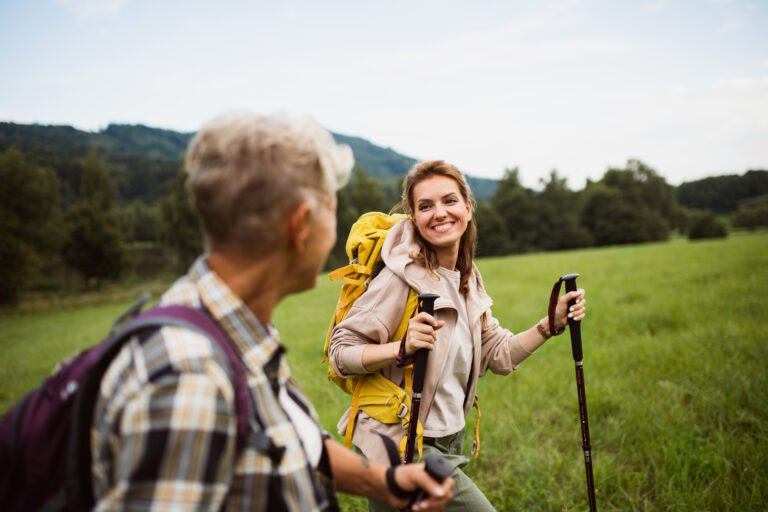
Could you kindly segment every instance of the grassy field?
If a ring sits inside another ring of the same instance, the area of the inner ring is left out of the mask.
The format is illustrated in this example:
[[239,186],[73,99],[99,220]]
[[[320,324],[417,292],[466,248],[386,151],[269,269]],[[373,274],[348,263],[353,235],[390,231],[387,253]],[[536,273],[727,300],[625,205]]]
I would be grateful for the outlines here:
[[[586,383],[599,510],[633,511],[768,510],[768,338],[763,332],[767,309],[761,295],[768,287],[768,233],[734,234],[729,239],[693,243],[680,239],[665,243],[479,260],[489,293],[495,300],[494,314],[513,331],[527,328],[544,315],[550,287],[561,273],[580,272],[579,286],[587,288],[589,314],[582,326]],[[573,511],[587,509],[573,363],[567,334],[551,340],[509,377],[487,376],[481,380],[482,450],[480,460],[466,469],[500,510]],[[61,358],[99,339],[126,303],[121,302],[28,314],[0,316],[0,410],[5,409],[39,381]],[[325,368],[320,362],[323,338],[339,287],[321,277],[318,288],[283,302],[274,319],[289,350],[288,357],[295,374],[319,410],[324,427],[332,431],[349,398],[325,379]],[[364,501],[345,497],[343,504],[346,510],[364,510]]]

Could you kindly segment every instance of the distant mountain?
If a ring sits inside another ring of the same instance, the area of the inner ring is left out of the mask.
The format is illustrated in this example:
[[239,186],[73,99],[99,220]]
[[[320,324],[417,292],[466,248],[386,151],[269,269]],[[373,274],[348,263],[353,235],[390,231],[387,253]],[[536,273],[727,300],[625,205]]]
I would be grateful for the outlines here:
[[23,153],[40,157],[50,157],[57,155],[68,157],[82,157],[92,148],[107,158],[132,156],[147,159],[172,160],[177,161],[181,159],[188,143],[193,134],[161,129],[140,125],[109,124],[105,130],[97,132],[82,131],[67,125],[30,125],[4,122],[0,124],[0,150],[13,146]]
[[[375,145],[365,139],[334,133],[334,137],[339,143],[348,144],[352,149],[357,163],[363,166],[368,175],[384,180],[398,179],[404,175],[418,160],[405,156],[391,149]],[[470,185],[478,201],[484,201],[491,197],[495,191],[498,184],[497,180],[467,176]]]
[[356,163],[362,166],[367,174],[376,178],[385,180],[396,179],[404,175],[413,165],[417,160],[413,158],[405,156],[396,152],[390,148],[385,148],[375,145],[368,141],[362,138],[333,133],[335,140],[339,143],[348,145],[352,148]]
[[[67,162],[83,158],[92,147],[109,162],[111,171],[118,175],[118,184],[122,194],[126,186],[120,184],[131,180],[131,167],[143,161],[146,168],[162,168],[163,178],[170,172],[175,173],[193,133],[169,130],[140,125],[111,124],[99,132],[87,132],[65,125],[33,125],[0,122],[0,152],[14,146],[37,164],[59,169]],[[362,166],[367,174],[380,180],[390,182],[404,175],[417,160],[390,149],[378,146],[362,138],[334,133],[334,138],[340,143],[347,144],[352,148],[356,163]],[[491,179],[467,177],[478,200],[482,201],[491,196],[498,182]],[[161,186],[157,193],[163,193],[167,187]],[[142,178],[146,178],[146,172],[142,172]]]

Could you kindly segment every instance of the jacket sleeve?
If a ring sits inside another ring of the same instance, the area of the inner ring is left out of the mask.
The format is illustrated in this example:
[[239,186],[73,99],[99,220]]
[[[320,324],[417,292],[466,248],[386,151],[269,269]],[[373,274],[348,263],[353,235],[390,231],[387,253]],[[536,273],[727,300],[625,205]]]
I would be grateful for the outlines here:
[[336,326],[332,332],[328,351],[329,360],[335,372],[343,378],[368,373],[362,363],[362,355],[368,343],[386,343],[390,341],[404,314],[409,291],[408,285],[386,268],[370,283],[368,290],[356,300],[345,319]]
[[502,327],[489,309],[485,314],[482,330],[481,345],[481,376],[488,370],[496,374],[507,375],[512,371],[531,354],[520,343],[519,336]]

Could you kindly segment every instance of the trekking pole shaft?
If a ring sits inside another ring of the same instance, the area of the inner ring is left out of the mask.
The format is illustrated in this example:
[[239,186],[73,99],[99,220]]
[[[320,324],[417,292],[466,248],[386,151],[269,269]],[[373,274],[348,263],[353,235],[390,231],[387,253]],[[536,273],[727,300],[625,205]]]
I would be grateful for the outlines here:
[[[570,317],[568,321],[571,339],[572,351],[575,367],[580,419],[581,424],[582,446],[584,455],[589,507],[590,512],[596,512],[596,504],[590,440],[586,395],[583,370],[583,353],[580,326],[580,322]],[[566,292],[576,291],[576,274],[564,280]],[[569,302],[569,307],[575,303],[575,300]]]
[[584,456],[589,506],[590,512],[596,512],[596,505],[592,462],[590,436],[584,380],[583,369],[583,365],[580,360],[575,366],[580,418],[581,422],[582,445]]
[[[427,360],[429,351],[422,349],[417,351],[415,355],[412,388],[412,396],[408,430],[404,460],[407,464],[413,462],[416,443],[418,420],[420,405],[426,370]],[[434,294],[419,294],[419,310],[434,316],[434,301],[439,297]]]

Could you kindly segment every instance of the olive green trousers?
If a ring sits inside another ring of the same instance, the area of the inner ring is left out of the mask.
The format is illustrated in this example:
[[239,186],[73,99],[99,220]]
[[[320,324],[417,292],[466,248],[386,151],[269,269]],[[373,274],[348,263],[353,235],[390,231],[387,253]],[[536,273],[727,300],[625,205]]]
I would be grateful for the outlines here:
[[[448,459],[454,468],[451,476],[455,482],[453,490],[453,499],[444,510],[451,512],[465,511],[478,512],[490,512],[496,510],[475,483],[461,469],[470,461],[463,453],[464,430],[454,434],[439,438],[424,438],[423,449],[423,456],[425,457],[430,454],[438,454]],[[385,503],[375,500],[368,500],[368,507],[370,512],[398,512]]]

